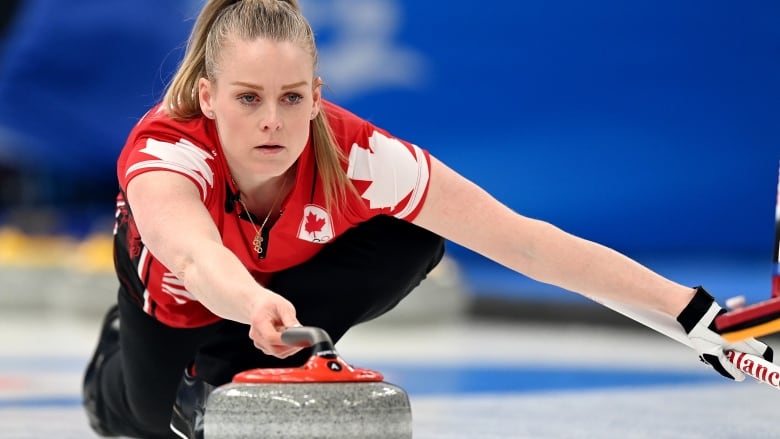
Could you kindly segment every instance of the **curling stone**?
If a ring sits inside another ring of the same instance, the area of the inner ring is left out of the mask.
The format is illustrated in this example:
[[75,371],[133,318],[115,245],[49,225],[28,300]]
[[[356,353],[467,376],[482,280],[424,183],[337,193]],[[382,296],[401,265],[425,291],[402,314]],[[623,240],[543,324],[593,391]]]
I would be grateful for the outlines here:
[[288,439],[412,439],[411,409],[408,396],[402,388],[385,382],[383,375],[375,371],[351,366],[339,356],[327,331],[314,327],[297,327],[286,330],[282,336],[283,343],[294,346],[312,347],[312,355],[304,366],[296,368],[263,368],[247,370],[236,375],[231,382],[215,389],[208,398],[204,418],[204,439],[262,438],[267,439],[283,438]]

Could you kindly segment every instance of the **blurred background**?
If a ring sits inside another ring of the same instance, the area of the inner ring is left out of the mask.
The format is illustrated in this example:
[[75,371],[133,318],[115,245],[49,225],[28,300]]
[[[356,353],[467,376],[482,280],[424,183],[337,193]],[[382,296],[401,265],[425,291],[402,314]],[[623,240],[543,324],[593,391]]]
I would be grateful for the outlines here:
[[[580,236],[606,244],[683,283],[705,285],[720,299],[743,293],[751,302],[768,298],[780,143],[780,26],[780,3],[761,0],[731,1],[603,0],[597,5],[570,0],[495,1],[481,8],[468,1],[418,2],[407,0],[302,0],[302,6],[316,30],[327,97],[392,132],[423,147],[521,213],[546,220]],[[116,188],[115,159],[131,127],[159,98],[178,62],[201,1],[4,0],[0,6],[0,281],[0,302],[5,310],[61,304],[60,311],[101,309],[113,290],[110,242]],[[582,298],[516,275],[456,245],[449,245],[448,277],[458,276],[460,311],[491,318],[577,318],[594,309]],[[426,300],[438,309],[442,301],[427,295]]]
[[[712,1],[635,0],[623,1],[528,0],[524,1],[300,0],[305,13],[315,28],[327,98],[429,151],[520,213],[547,220],[570,232],[607,245],[684,284],[705,286],[722,301],[740,293],[750,303],[769,299],[780,152],[780,3],[774,0]],[[115,161],[131,127],[160,97],[178,62],[202,0],[1,0],[0,5],[0,426],[0,438],[91,437],[81,406],[80,380],[98,334],[100,318],[117,293],[110,248],[116,190]],[[397,310],[351,331],[338,347],[346,359],[377,369],[409,391],[414,405],[415,438],[725,437],[776,437],[773,391],[759,385],[729,389],[688,350],[574,294],[527,279],[450,243],[447,258]]]

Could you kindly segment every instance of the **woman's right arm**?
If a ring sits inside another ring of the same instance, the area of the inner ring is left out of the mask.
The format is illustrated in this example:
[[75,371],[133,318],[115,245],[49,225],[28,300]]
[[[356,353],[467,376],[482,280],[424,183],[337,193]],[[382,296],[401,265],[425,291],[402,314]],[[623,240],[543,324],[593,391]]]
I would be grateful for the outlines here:
[[126,195],[142,240],[152,254],[183,282],[186,289],[213,313],[223,318],[251,325],[250,336],[263,352],[283,358],[300,350],[281,344],[281,333],[285,328],[298,325],[294,307],[285,299],[258,284],[234,254],[222,244],[220,233],[204,205],[197,187],[187,178],[177,173],[165,171],[153,171],[137,175],[128,184]]

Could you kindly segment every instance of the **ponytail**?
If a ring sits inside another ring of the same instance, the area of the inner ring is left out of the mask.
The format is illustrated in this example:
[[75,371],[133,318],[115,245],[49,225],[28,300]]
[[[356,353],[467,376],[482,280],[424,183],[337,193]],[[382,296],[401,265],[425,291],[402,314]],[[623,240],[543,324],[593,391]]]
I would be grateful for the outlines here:
[[196,21],[187,43],[186,51],[177,71],[167,88],[163,98],[163,107],[174,117],[180,119],[190,119],[201,115],[197,89],[199,79],[206,76],[206,44],[210,29],[218,16],[226,8],[239,0],[209,0],[200,13]]

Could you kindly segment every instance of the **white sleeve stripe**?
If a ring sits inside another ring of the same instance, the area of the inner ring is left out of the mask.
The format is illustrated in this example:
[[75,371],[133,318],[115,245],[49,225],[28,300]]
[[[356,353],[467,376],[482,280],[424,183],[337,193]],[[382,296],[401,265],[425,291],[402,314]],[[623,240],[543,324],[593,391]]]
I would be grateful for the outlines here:
[[147,258],[149,254],[148,249],[144,246],[143,245],[141,252],[137,269],[138,270],[137,272],[140,279],[145,279],[145,273],[143,272],[144,266],[145,268]]
[[[145,274],[143,271],[146,264],[147,258],[149,257],[149,253],[146,247],[142,247],[142,248],[137,269],[137,272],[140,279],[145,279]],[[151,306],[150,295],[149,291],[145,287],[143,295],[144,301],[143,308],[146,313],[151,314]]]
[[418,146],[412,144],[418,165],[418,169],[417,184],[416,184],[409,201],[403,209],[394,216],[401,219],[402,219],[411,214],[418,206],[421,202],[429,181],[429,170],[427,161],[423,152]]
[[143,307],[144,311],[148,314],[151,314],[151,307],[150,294],[148,290],[149,289],[145,289],[143,294],[144,302]]
[[172,296],[181,298],[182,297],[192,300],[195,300],[195,297],[190,293],[187,290],[179,288],[175,288],[163,282],[162,287],[162,291]]
[[201,195],[204,202],[206,198],[207,184],[206,180],[202,176],[202,175],[192,170],[177,163],[167,162],[160,160],[150,160],[137,163],[128,168],[126,174],[129,174],[138,170],[150,168],[165,169],[171,170],[185,175],[193,179],[196,183],[200,185],[201,191]]
[[168,284],[173,285],[179,286],[183,287],[184,285],[183,281],[171,273],[165,273],[163,277],[163,281]]

